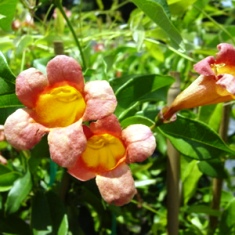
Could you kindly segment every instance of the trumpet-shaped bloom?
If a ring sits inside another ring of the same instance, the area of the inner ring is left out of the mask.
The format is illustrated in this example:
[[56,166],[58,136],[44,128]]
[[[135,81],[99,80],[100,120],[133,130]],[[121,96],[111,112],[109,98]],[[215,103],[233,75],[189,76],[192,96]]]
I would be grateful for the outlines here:
[[68,169],[69,173],[76,178],[84,181],[96,177],[96,182],[100,192],[105,201],[121,206],[129,202],[135,194],[136,190],[134,185],[134,181],[132,177],[131,172],[127,164],[134,162],[142,162],[148,157],[152,155],[156,147],[155,139],[149,127],[139,124],[131,125],[122,131],[122,129],[117,119],[113,114],[90,124],[90,128],[84,126],[84,131],[87,138],[87,146],[85,150],[78,158],[76,163]]
[[116,107],[116,98],[110,85],[105,81],[93,81],[85,84],[80,65],[71,57],[60,55],[48,62],[47,69],[47,77],[33,67],[20,73],[16,80],[16,94],[18,98],[27,108],[19,109],[9,116],[6,121],[4,127],[4,132],[8,142],[18,149],[29,149],[35,146],[41,140],[42,136],[48,133],[48,139],[50,151],[52,159],[60,165],[66,167],[73,165],[76,160],[77,155],[84,150],[87,142],[83,132],[82,123],[84,121],[97,120],[113,113]]
[[163,120],[168,120],[178,111],[184,109],[193,108],[199,106],[219,103],[222,102],[226,102],[235,99],[235,49],[232,45],[224,43],[218,45],[219,53],[214,57],[210,56],[200,61],[194,65],[194,69],[201,75],[187,87],[184,91],[179,94],[170,106],[164,109],[161,115]]

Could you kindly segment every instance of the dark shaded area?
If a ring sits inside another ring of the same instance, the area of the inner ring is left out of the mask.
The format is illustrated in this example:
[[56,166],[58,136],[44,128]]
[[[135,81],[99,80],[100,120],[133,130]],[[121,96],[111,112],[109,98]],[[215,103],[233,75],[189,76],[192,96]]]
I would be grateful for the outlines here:
[[[37,0],[36,4],[35,19],[36,20],[44,20],[46,16],[48,18],[45,20],[50,20],[52,17],[55,7],[51,7],[52,3],[53,5],[53,0]],[[87,11],[98,10],[99,8],[98,4],[97,4],[96,0],[62,0],[62,5],[68,9],[71,9],[72,7],[81,6],[82,10],[83,11]],[[128,3],[123,5],[118,9],[120,12],[122,17],[125,22],[128,21],[129,17],[131,13],[136,7],[132,2],[128,2]],[[109,10],[112,6],[114,0],[103,0],[104,11]],[[99,18],[100,16],[105,23],[106,18],[105,14],[101,14],[100,13]],[[124,0],[120,0],[119,3],[125,2],[124,1]]]

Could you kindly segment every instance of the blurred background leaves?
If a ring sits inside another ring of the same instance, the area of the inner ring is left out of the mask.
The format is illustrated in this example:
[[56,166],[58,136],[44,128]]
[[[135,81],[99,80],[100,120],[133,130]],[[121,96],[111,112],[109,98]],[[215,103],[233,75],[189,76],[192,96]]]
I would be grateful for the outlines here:
[[[62,1],[66,15],[80,43],[85,58],[83,58],[69,27],[60,11],[54,6],[53,1],[45,0],[34,1],[0,0],[0,124],[4,124],[6,118],[16,109],[22,106],[15,95],[15,78],[21,71],[30,67],[35,67],[44,73],[47,62],[56,54],[55,45],[62,42],[64,53],[73,57],[81,63],[85,59],[86,67],[83,72],[86,80],[105,80],[109,81],[118,99],[117,115],[123,128],[134,123],[141,123],[152,127],[155,122],[155,117],[166,104],[168,91],[175,79],[170,74],[176,70],[180,76],[182,90],[198,76],[193,69],[193,64],[205,57],[217,53],[217,44],[225,42],[234,44],[234,2],[229,0],[216,1],[212,0],[135,0],[131,1],[117,0],[73,0]],[[0,164],[0,234],[56,234],[103,235],[107,234],[134,235],[167,234],[166,227],[167,223],[166,186],[167,138],[180,153],[180,166],[181,172],[180,183],[182,187],[179,218],[179,235],[197,235],[208,234],[208,218],[215,215],[220,220],[214,234],[233,234],[235,230],[234,217],[234,205],[235,175],[234,152],[235,133],[234,124],[235,113],[234,102],[230,102],[231,110],[226,144],[219,134],[219,128],[222,118],[223,104],[207,106],[191,110],[182,110],[175,122],[155,127],[153,131],[157,141],[157,147],[154,155],[141,164],[131,164],[131,168],[138,192],[135,198],[129,204],[119,208],[105,203],[100,196],[94,180],[83,182],[74,179],[50,160],[46,136],[33,150],[21,152],[14,149],[3,139],[0,143],[0,154],[7,160],[7,164]],[[211,209],[212,189],[212,181],[216,178],[224,179],[219,210]]]

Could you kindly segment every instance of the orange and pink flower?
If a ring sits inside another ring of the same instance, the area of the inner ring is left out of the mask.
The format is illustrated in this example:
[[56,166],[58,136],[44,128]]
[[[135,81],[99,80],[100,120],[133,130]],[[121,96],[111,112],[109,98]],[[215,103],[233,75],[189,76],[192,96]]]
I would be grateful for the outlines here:
[[126,204],[132,199],[136,192],[131,172],[127,164],[135,162],[142,162],[148,157],[152,155],[156,147],[156,141],[149,127],[139,124],[131,125],[122,130],[120,125],[115,115],[110,115],[91,123],[90,128],[84,125],[84,130],[87,140],[87,147],[79,156],[76,162],[72,167],[68,168],[68,171],[71,175],[80,180],[85,181],[96,177],[96,182],[100,192],[105,201],[120,206]]
[[51,157],[53,161],[64,167],[72,166],[76,161],[77,156],[83,152],[86,147],[87,140],[83,132],[82,122],[85,121],[97,120],[113,113],[116,107],[117,101],[112,89],[107,81],[92,81],[85,84],[80,65],[73,58],[63,55],[59,55],[52,59],[47,66],[47,76],[34,68],[28,69],[20,73],[16,80],[16,95],[25,107],[17,110],[7,118],[4,127],[4,131],[7,141],[14,147],[21,150],[30,149],[38,143],[44,135],[48,133],[48,140]]
[[205,105],[214,104],[222,102],[226,102],[235,99],[235,48],[231,45],[226,43],[222,43],[218,45],[219,52],[214,59],[214,57],[210,56],[202,60],[194,65],[194,69],[201,75],[188,87],[178,95],[171,105],[163,110],[161,114],[161,118],[165,121],[170,120],[174,115],[179,110],[192,108]]

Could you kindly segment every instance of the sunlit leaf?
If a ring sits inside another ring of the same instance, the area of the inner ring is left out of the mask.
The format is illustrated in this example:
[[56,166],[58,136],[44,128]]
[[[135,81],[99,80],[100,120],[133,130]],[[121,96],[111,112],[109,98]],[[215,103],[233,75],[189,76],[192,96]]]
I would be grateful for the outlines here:
[[[9,31],[11,28],[12,19],[13,19],[15,13],[16,7],[18,0],[10,0],[12,1],[6,0],[1,0],[0,3],[0,14],[2,17],[0,19],[0,27],[5,31]],[[4,16],[6,17],[3,17]]]
[[189,200],[194,194],[197,188],[197,183],[202,175],[202,172],[200,172],[197,166],[197,162],[196,160],[192,160],[192,161],[186,164],[183,171],[182,172],[182,176],[183,194],[184,204],[188,204],[187,203]]
[[171,13],[175,15],[180,15],[180,16],[187,10],[190,5],[191,7],[193,3],[197,1],[195,0],[186,0],[188,1],[182,0],[176,0],[178,1],[172,0],[168,0],[168,3]]
[[33,39],[31,35],[25,35],[21,37],[16,46],[16,54],[17,56],[21,56],[21,55],[26,48],[33,42]]
[[176,149],[184,155],[193,158],[201,160],[216,158],[220,157],[223,154],[234,154],[234,151],[229,148],[223,141],[218,134],[203,123],[178,115],[177,120],[174,122],[162,125],[157,128],[163,133],[161,134],[165,135],[170,140]]
[[199,112],[199,120],[204,122],[207,123],[210,128],[216,131],[220,130],[219,129],[222,117],[222,114],[223,104],[221,103],[214,105],[209,105],[200,107]]
[[223,213],[221,217],[221,221],[219,225],[219,235],[232,234],[235,230],[235,219],[234,221],[235,215],[235,198],[233,198],[228,204]]
[[5,15],[1,15],[0,13],[0,20],[6,17]]
[[180,34],[176,28],[172,23],[168,16],[169,11],[165,0],[144,0],[146,1],[140,0],[131,0],[147,15],[160,27],[166,32],[171,39],[175,47],[180,47],[178,46],[182,44],[182,39],[180,35]]
[[140,187],[146,187],[146,186],[155,184],[157,180],[155,179],[146,179],[148,180],[143,180],[135,181],[135,187],[139,188]]
[[4,56],[0,50],[0,78],[4,79],[6,82],[13,83],[14,85],[15,81],[15,77],[10,69],[6,60]]
[[13,171],[6,166],[0,164],[0,192],[2,192],[10,190],[12,186],[17,178],[18,176],[19,178],[19,173],[18,173],[14,171]]
[[32,187],[31,175],[29,171],[27,171],[24,176],[17,179],[14,183],[11,189],[8,194],[7,200],[5,205],[5,209],[6,213],[10,214],[16,212],[20,207],[22,203],[25,199],[29,193],[31,191]]

